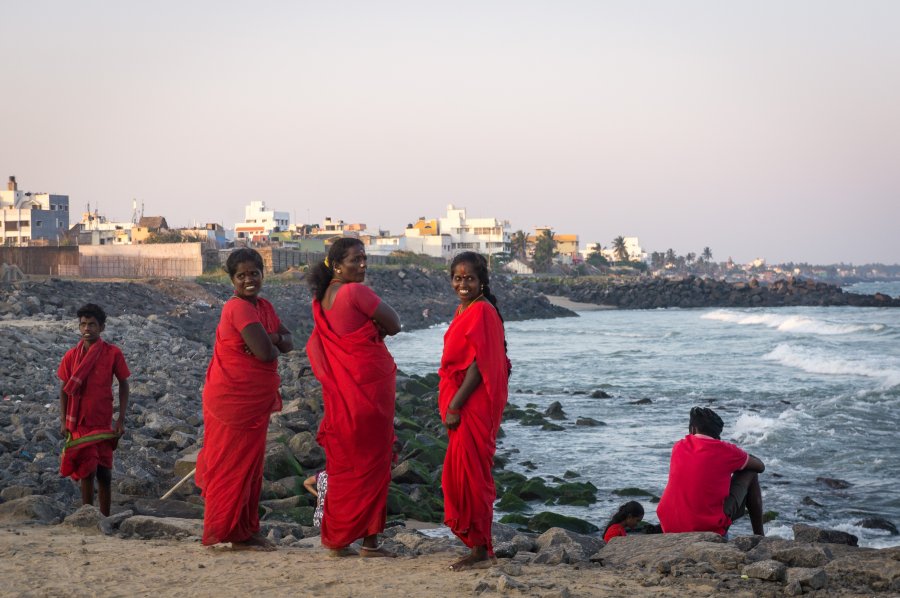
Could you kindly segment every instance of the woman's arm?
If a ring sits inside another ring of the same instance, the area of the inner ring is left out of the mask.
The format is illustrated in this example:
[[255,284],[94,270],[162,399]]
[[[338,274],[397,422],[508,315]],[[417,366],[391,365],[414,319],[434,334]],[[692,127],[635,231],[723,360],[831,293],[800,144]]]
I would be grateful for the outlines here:
[[379,328],[386,335],[392,336],[400,332],[401,326],[399,317],[392,307],[385,302],[381,301],[372,316],[372,319]]
[[276,346],[281,353],[286,353],[292,351],[294,347],[291,332],[281,323],[277,332],[269,334],[269,337],[272,344]]
[[279,354],[279,350],[272,342],[268,334],[261,323],[255,322],[248,325],[241,330],[241,336],[249,352],[259,360],[265,362],[270,362],[276,360]]
[[444,423],[447,428],[451,430],[455,429],[459,426],[461,418],[460,411],[464,406],[474,391],[482,382],[482,376],[475,360],[467,369],[462,383],[454,396],[450,402]]

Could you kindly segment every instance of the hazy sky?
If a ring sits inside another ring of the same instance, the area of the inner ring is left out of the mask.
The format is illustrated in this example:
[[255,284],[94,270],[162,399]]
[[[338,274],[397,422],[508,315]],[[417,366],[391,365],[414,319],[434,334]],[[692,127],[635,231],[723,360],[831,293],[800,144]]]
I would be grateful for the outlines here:
[[647,251],[673,249],[682,254],[710,246],[716,259],[830,262],[900,261],[900,1],[685,1],[274,2],[126,1],[5,2],[0,12],[0,127],[0,176],[16,175],[22,189],[68,194],[76,213],[89,203],[113,219],[130,219],[132,197],[145,204],[145,215],[164,215],[172,226],[216,220],[231,228],[250,200],[261,200],[303,222],[320,222],[326,215],[396,232],[420,216],[441,217],[449,202],[467,208],[469,217],[494,216],[510,220],[514,230],[549,224],[558,233],[578,233],[583,245],[599,241],[608,246],[616,235],[638,236]]

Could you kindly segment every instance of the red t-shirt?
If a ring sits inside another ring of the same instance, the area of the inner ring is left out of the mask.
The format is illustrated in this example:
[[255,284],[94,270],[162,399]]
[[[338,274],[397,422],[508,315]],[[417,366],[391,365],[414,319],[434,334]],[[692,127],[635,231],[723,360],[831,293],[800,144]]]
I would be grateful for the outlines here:
[[729,493],[732,474],[745,467],[749,459],[748,453],[733,444],[698,434],[687,436],[675,444],[672,451],[668,482],[657,509],[657,514],[664,532],[671,533],[709,531],[724,535],[732,521],[724,514],[724,502]]
[[361,283],[345,283],[338,290],[334,298],[331,308],[323,311],[332,330],[339,335],[344,335],[354,332],[371,319],[381,300],[373,290]]
[[609,542],[611,538],[621,536],[627,536],[625,529],[623,525],[619,523],[616,523],[609,526],[604,535],[603,539],[605,542]]
[[[112,383],[114,374],[118,381],[127,379],[130,375],[125,359],[120,349],[114,345],[104,342],[102,346],[102,350],[93,369],[85,380],[82,395],[82,405],[79,426],[97,428],[110,427],[113,415],[113,400]],[[79,354],[76,347],[66,352],[58,369],[58,378],[65,383],[70,379],[78,364],[85,353]]]

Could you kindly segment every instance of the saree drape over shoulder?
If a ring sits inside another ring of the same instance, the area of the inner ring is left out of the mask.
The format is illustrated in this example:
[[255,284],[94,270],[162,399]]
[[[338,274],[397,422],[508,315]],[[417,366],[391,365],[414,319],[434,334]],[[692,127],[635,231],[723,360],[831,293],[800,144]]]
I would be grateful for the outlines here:
[[256,305],[234,296],[224,306],[217,330],[213,356],[208,369],[203,394],[204,433],[203,446],[197,460],[196,482],[205,500],[203,545],[245,541],[260,530],[258,508],[262,481],[267,431],[270,413],[281,410],[277,361],[263,362],[245,351],[241,332],[247,325],[260,322],[268,334],[278,332],[280,321],[271,303],[258,297]]
[[460,424],[457,429],[449,431],[448,448],[443,467],[442,482],[444,496],[445,524],[469,547],[486,546],[489,554],[493,554],[491,535],[494,502],[496,495],[492,472],[497,436],[508,395],[509,362],[505,353],[503,325],[495,308],[487,301],[476,301],[455,317],[444,337],[444,346],[440,369],[439,408],[442,420],[446,417],[448,406],[465,378],[466,370],[475,360],[483,379],[460,411]]
[[114,375],[119,381],[127,379],[130,374],[122,352],[114,345],[98,339],[85,352],[83,340],[65,354],[58,370],[57,375],[64,383],[63,389],[67,396],[65,420],[68,434],[61,458],[60,474],[78,480],[91,476],[99,465],[111,470],[113,462],[113,453],[118,441],[118,435],[112,430],[113,397],[111,388]]
[[396,366],[373,322],[368,320],[358,329],[348,334],[337,334],[328,319],[332,312],[325,312],[319,302],[313,300],[314,328],[306,347],[312,369],[323,388],[324,416],[316,439],[325,450],[328,493],[325,503],[321,532],[322,544],[327,548],[340,549],[360,538],[382,532],[386,521],[386,504],[391,475],[392,448],[394,440],[393,422],[395,402]]

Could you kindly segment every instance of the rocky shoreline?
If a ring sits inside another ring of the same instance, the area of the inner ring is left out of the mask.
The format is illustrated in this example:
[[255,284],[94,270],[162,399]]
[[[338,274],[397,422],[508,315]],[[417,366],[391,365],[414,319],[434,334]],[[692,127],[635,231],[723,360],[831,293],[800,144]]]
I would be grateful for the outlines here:
[[689,276],[681,279],[650,278],[632,282],[600,281],[588,278],[556,279],[519,279],[519,284],[545,295],[563,296],[572,301],[626,309],[691,308],[818,306],[890,307],[900,307],[900,298],[893,298],[884,294],[864,295],[844,292],[840,287],[825,283],[793,278],[779,280],[769,284],[763,284],[754,279],[748,282],[734,282]]
[[[167,280],[92,283],[51,279],[0,285],[0,351],[9,357],[0,363],[0,521],[4,526],[43,523],[124,539],[189,538],[196,542],[201,523],[203,503],[192,483],[185,484],[169,501],[157,498],[193,467],[202,435],[200,393],[221,303],[231,294],[228,285]],[[719,536],[638,534],[603,544],[593,523],[552,513],[552,504],[593,504],[598,488],[578,480],[578,471],[561,472],[551,480],[505,471],[502,450],[497,459],[498,512],[504,515],[494,530],[499,566],[479,576],[469,592],[512,591],[533,595],[578,595],[564,584],[544,588],[528,580],[535,567],[550,565],[577,570],[614,569],[644,587],[701,588],[708,592],[745,591],[752,595],[794,595],[808,591],[848,595],[878,591],[900,591],[900,548],[881,550],[858,548],[849,534],[795,527],[796,540],[736,538],[725,544]],[[90,300],[103,304],[110,313],[105,339],[122,347],[133,373],[126,436],[119,442],[113,474],[113,516],[103,519],[94,508],[81,508],[77,485],[58,476],[59,449],[56,367],[61,356],[77,339],[74,308]],[[302,479],[323,466],[325,456],[314,440],[321,414],[321,393],[301,349],[280,358],[284,411],[271,416],[262,500],[264,532],[281,547],[289,549],[317,546],[318,530],[312,526],[313,498],[302,489]],[[399,375],[395,428],[401,443],[399,463],[393,472],[387,512],[394,523],[387,534],[390,549],[411,558],[457,550],[462,546],[453,538],[436,538],[406,527],[407,519],[438,523],[441,518],[440,472],[447,443],[435,409],[437,378]],[[410,269],[385,269],[371,272],[370,284],[400,312],[408,330],[448,320],[455,304],[445,277]],[[286,276],[269,281],[264,291],[303,346],[310,327],[309,292],[301,281]],[[567,310],[555,308],[535,291],[498,279],[496,291],[507,320],[573,315]],[[554,413],[510,404],[504,419],[552,430]]]

